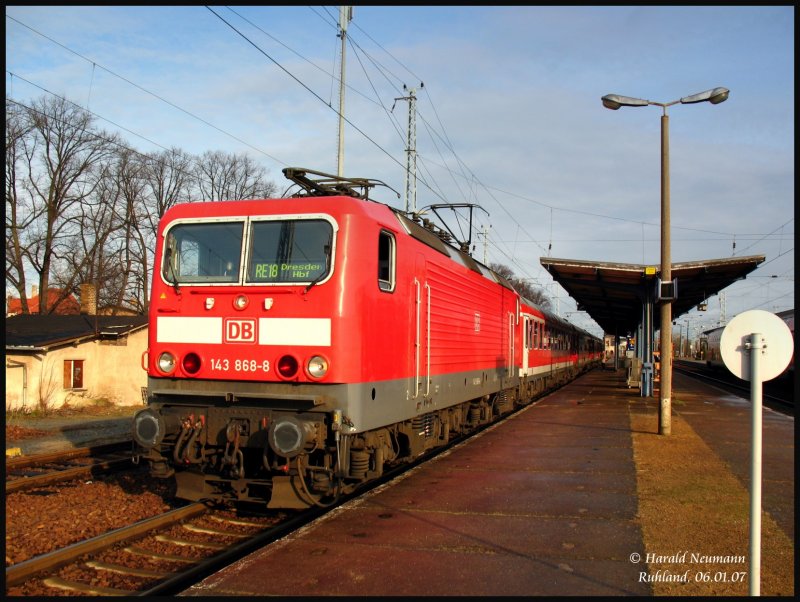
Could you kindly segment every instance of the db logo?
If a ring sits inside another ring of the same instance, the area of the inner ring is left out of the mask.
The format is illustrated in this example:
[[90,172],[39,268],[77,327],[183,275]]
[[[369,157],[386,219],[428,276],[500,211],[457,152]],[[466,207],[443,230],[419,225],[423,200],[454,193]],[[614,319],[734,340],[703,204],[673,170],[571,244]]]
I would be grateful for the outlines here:
[[256,321],[253,319],[226,319],[224,323],[224,335],[223,339],[225,343],[256,343]]

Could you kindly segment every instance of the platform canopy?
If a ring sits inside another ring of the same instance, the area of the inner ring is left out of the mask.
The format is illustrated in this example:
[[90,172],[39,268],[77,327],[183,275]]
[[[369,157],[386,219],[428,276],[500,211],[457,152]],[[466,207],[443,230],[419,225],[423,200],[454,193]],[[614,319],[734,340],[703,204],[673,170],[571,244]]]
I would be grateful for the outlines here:
[[[618,334],[622,336],[629,332],[633,333],[641,321],[643,302],[655,292],[660,272],[660,266],[654,265],[602,262],[541,257],[540,263],[577,303],[578,309],[587,312],[607,334]],[[734,282],[744,278],[766,260],[764,255],[673,263],[671,269],[672,278],[677,280],[677,298],[672,303],[673,320],[697,306]]]

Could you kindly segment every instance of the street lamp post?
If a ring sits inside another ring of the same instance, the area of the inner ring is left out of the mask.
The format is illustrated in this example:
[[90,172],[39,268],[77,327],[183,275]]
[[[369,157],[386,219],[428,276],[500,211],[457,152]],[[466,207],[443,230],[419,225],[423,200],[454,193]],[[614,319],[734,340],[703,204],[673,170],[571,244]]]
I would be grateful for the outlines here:
[[688,318],[685,323],[686,327],[686,337],[685,348],[682,352],[682,356],[692,359],[691,347],[690,326],[690,321]]
[[[661,122],[661,283],[671,283],[670,200],[669,173],[669,120],[666,108],[678,103],[690,104],[708,101],[716,105],[728,99],[729,89],[718,87],[713,89],[666,103],[662,103],[641,99],[611,94],[602,97],[603,106],[612,110],[616,110],[623,106],[635,107],[653,105],[663,107]],[[661,368],[659,420],[659,435],[671,435],[672,344],[671,332],[672,322],[672,294],[665,296],[661,301]]]
[[[691,356],[691,345],[689,329],[690,324],[690,320],[686,319],[678,324],[679,328],[679,346],[677,356],[680,358]],[[683,327],[686,326],[686,336],[683,335]]]

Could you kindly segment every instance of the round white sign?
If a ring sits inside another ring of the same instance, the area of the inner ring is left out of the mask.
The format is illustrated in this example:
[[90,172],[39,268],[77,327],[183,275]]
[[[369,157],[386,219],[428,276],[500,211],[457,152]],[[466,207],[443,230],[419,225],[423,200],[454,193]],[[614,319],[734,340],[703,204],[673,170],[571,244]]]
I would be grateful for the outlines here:
[[[735,375],[744,380],[750,380],[751,364],[751,352],[759,352],[759,376],[762,381],[770,380],[781,374],[787,367],[792,357],[794,344],[792,334],[786,323],[775,314],[761,310],[751,310],[735,316],[723,330],[720,342],[720,353],[727,368]],[[746,346],[751,340],[751,334],[759,334],[763,336],[764,348],[752,351]]]

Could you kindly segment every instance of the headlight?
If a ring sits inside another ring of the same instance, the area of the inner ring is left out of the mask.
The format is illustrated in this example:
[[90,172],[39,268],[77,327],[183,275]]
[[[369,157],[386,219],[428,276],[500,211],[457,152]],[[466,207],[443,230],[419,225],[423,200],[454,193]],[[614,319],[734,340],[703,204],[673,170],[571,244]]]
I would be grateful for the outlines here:
[[271,423],[268,435],[269,445],[276,454],[289,458],[293,457],[300,453],[308,442],[312,441],[315,435],[315,428],[313,423],[299,419],[293,416],[284,416]]
[[325,376],[329,368],[327,360],[321,356],[314,356],[308,360],[307,367],[307,373],[313,378],[319,379]]
[[149,408],[138,411],[135,415],[133,421],[133,439],[143,447],[149,448],[159,444],[163,439],[165,432],[165,427],[163,419]]
[[176,364],[176,359],[174,355],[168,352],[164,352],[159,355],[158,360],[158,367],[160,371],[166,374],[170,374],[174,371]]

